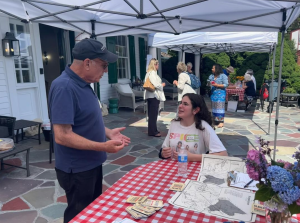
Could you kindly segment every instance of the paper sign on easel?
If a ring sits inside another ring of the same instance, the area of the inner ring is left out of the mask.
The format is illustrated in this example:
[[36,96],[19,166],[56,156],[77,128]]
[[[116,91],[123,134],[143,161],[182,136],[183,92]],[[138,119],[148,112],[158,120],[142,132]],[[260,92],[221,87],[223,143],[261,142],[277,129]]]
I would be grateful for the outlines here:
[[236,112],[237,108],[237,106],[238,102],[236,101],[228,101],[227,110],[227,111]]

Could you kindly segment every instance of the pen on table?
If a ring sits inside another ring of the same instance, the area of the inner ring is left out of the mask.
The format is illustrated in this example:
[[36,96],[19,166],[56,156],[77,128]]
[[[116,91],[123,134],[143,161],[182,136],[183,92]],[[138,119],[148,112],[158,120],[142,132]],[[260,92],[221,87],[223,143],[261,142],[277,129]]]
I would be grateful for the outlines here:
[[247,183],[244,187],[245,188],[247,188],[254,180],[253,179]]

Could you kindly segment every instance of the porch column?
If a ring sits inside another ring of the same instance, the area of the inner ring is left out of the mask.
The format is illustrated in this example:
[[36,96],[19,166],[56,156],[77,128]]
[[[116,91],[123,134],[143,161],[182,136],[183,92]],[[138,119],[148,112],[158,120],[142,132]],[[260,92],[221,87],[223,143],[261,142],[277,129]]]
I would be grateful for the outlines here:
[[178,51],[178,62],[181,62],[183,57],[182,56],[182,51]]
[[159,63],[159,67],[158,74],[162,79],[162,70],[161,55],[161,49],[159,48],[157,48],[157,59]]
[[156,58],[157,60],[157,48],[153,47],[149,47],[149,54],[152,55],[152,58]]
[[[194,73],[200,80],[200,54],[195,54],[194,59]],[[201,88],[197,89],[197,94],[200,94],[200,89]]]
[[195,74],[199,79],[200,77],[200,54],[195,54],[194,68]]

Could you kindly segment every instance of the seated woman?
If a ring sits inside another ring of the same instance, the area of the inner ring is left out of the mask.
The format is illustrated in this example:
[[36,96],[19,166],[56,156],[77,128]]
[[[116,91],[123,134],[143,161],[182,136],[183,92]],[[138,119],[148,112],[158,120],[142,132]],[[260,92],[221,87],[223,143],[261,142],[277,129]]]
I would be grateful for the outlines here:
[[254,83],[252,79],[250,74],[246,73],[244,76],[243,87],[244,90],[245,88],[244,99],[246,105],[246,109],[248,109],[251,105],[253,98],[256,95]]
[[171,147],[176,148],[179,141],[183,148],[189,148],[188,152],[188,161],[197,161],[201,162],[202,158],[202,154],[208,154],[226,156],[228,155],[226,150],[222,143],[211,126],[212,126],[212,119],[204,100],[200,95],[195,94],[191,93],[186,93],[183,97],[178,109],[178,118],[172,121],[167,135],[161,149],[159,153],[159,158],[166,159],[171,157],[173,152],[173,158],[178,159],[178,151],[172,151]]

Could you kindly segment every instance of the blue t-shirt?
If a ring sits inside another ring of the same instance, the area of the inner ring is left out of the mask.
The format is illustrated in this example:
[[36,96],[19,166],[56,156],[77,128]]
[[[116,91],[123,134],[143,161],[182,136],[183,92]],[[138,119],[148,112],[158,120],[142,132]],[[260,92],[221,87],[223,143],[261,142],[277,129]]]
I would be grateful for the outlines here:
[[[50,119],[52,124],[71,124],[73,132],[87,139],[98,142],[105,142],[106,140],[105,129],[101,110],[99,104],[98,99],[90,85],[82,79],[67,66],[60,76],[53,81],[51,87],[49,94],[49,105]],[[68,173],[72,172],[75,173],[90,170],[102,164],[107,158],[106,152],[86,150],[81,150],[67,147],[57,144],[54,139],[55,157],[55,162],[56,168]]]
[[229,74],[226,69],[223,69],[223,73],[227,76],[229,76]]

